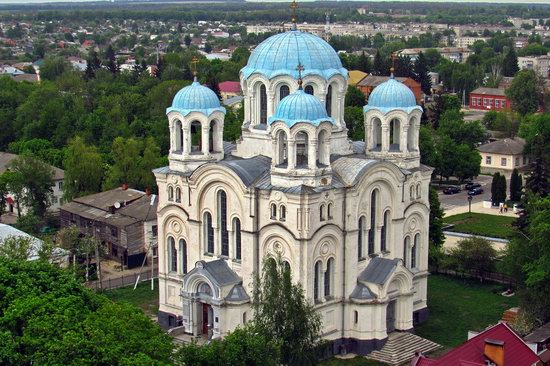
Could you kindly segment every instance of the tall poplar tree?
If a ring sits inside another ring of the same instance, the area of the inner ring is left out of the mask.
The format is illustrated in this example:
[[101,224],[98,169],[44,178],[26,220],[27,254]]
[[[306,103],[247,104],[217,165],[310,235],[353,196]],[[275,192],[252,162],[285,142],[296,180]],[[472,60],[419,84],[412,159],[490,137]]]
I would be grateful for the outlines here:
[[509,49],[505,56],[503,61],[502,74],[507,77],[514,77],[519,70],[517,55],[516,54],[513,46],[509,48]]

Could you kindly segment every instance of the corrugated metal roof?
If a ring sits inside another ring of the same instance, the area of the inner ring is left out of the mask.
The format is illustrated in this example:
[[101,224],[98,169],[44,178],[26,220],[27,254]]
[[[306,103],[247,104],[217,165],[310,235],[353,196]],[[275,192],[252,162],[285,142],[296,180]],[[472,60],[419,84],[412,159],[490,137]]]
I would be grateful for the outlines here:
[[225,298],[225,300],[232,302],[238,302],[251,300],[249,296],[242,285],[238,284],[233,287]]
[[501,140],[497,140],[480,146],[478,147],[478,151],[486,153],[493,153],[507,155],[519,155],[523,153],[524,148],[525,144],[525,140],[521,138],[518,137],[514,138],[506,138]]
[[358,277],[359,280],[362,281],[375,284],[384,284],[395,270],[397,266],[400,261],[399,259],[389,259],[378,257],[374,257],[376,258],[372,258],[367,266],[361,273]]
[[221,259],[210,261],[209,262],[203,261],[203,267],[206,272],[211,275],[211,279],[218,285],[221,287],[228,285],[241,283],[241,279],[237,275],[227,264],[225,260]]
[[362,300],[366,300],[375,299],[376,295],[371,292],[367,287],[360,283],[358,283],[352,292],[350,296],[351,299]]
[[257,156],[249,159],[228,159],[220,161],[218,164],[228,168],[235,172],[247,187],[251,186],[255,181],[271,169],[271,159],[263,156]]

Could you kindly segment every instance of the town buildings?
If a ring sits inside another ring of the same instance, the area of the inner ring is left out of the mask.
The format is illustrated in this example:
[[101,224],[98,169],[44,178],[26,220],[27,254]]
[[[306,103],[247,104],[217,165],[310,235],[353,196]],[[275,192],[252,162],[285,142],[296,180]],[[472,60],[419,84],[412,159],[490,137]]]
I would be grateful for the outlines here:
[[550,78],[550,53],[549,55],[537,56],[518,57],[518,67],[523,70],[533,70],[536,74],[542,78]]
[[364,354],[381,347],[392,331],[411,331],[415,324],[427,319],[427,279],[429,206],[428,193],[432,168],[420,164],[418,139],[422,111],[412,90],[391,76],[370,93],[369,103],[364,108],[366,141],[349,141],[344,117],[344,98],[348,84],[348,71],[344,69],[336,52],[322,38],[294,29],[268,38],[255,48],[239,77],[244,96],[244,119],[241,138],[235,145],[222,141],[225,112],[214,92],[196,82],[178,92],[167,112],[171,141],[168,166],[154,170],[161,197],[158,206],[159,270],[159,324],[165,328],[179,327],[180,332],[211,338],[221,337],[253,318],[250,305],[254,273],[261,272],[264,262],[279,255],[295,283],[300,283],[322,318],[322,336],[331,343],[333,353],[348,352]]
[[498,140],[479,146],[478,149],[481,155],[481,173],[492,174],[498,172],[507,176],[510,176],[513,170],[516,169],[520,170],[526,167],[530,162],[529,156],[523,153],[525,142],[522,138],[517,137]]
[[[364,78],[356,84],[356,87],[364,93],[367,101],[376,87],[384,83],[391,78],[387,76],[377,76],[371,74]],[[413,93],[417,104],[419,104],[422,100],[423,93],[422,92],[420,83],[411,78],[397,77],[393,79],[397,81],[409,88]]]
[[500,110],[511,109],[511,102],[506,96],[504,88],[497,88],[479,87],[471,92],[469,95],[469,105],[470,109],[483,110],[487,111],[490,110]]

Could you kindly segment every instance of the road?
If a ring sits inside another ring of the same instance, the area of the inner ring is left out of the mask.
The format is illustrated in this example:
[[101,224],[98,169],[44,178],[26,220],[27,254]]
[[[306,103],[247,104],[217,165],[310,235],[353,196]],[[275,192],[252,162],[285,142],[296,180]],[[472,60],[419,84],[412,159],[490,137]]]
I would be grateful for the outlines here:
[[[462,191],[456,194],[450,195],[444,195],[441,190],[439,193],[439,199],[442,207],[444,211],[446,211],[456,207],[463,206],[468,206],[468,195],[466,190],[462,190]],[[481,195],[473,196],[472,203],[480,202],[486,200],[490,200],[491,196],[491,187],[492,177],[488,176],[480,175],[474,182],[480,183],[484,191]]]

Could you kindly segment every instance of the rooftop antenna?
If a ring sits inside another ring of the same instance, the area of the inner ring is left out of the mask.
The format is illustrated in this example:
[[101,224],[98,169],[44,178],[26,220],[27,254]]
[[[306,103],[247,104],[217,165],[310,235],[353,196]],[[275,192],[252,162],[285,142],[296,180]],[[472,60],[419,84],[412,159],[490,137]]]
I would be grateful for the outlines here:
[[289,7],[292,9],[292,30],[297,30],[297,23],[296,25],[297,19],[296,14],[296,10],[298,7],[296,0],[293,0]]
[[302,86],[303,82],[302,77],[302,71],[304,71],[304,66],[299,62],[296,68],[296,69],[298,72],[298,80],[299,90],[302,90]]
[[197,65],[199,61],[198,57],[196,56],[194,56],[191,61],[191,66],[193,71],[194,81],[195,83],[197,80],[197,73],[198,75],[197,69]]

